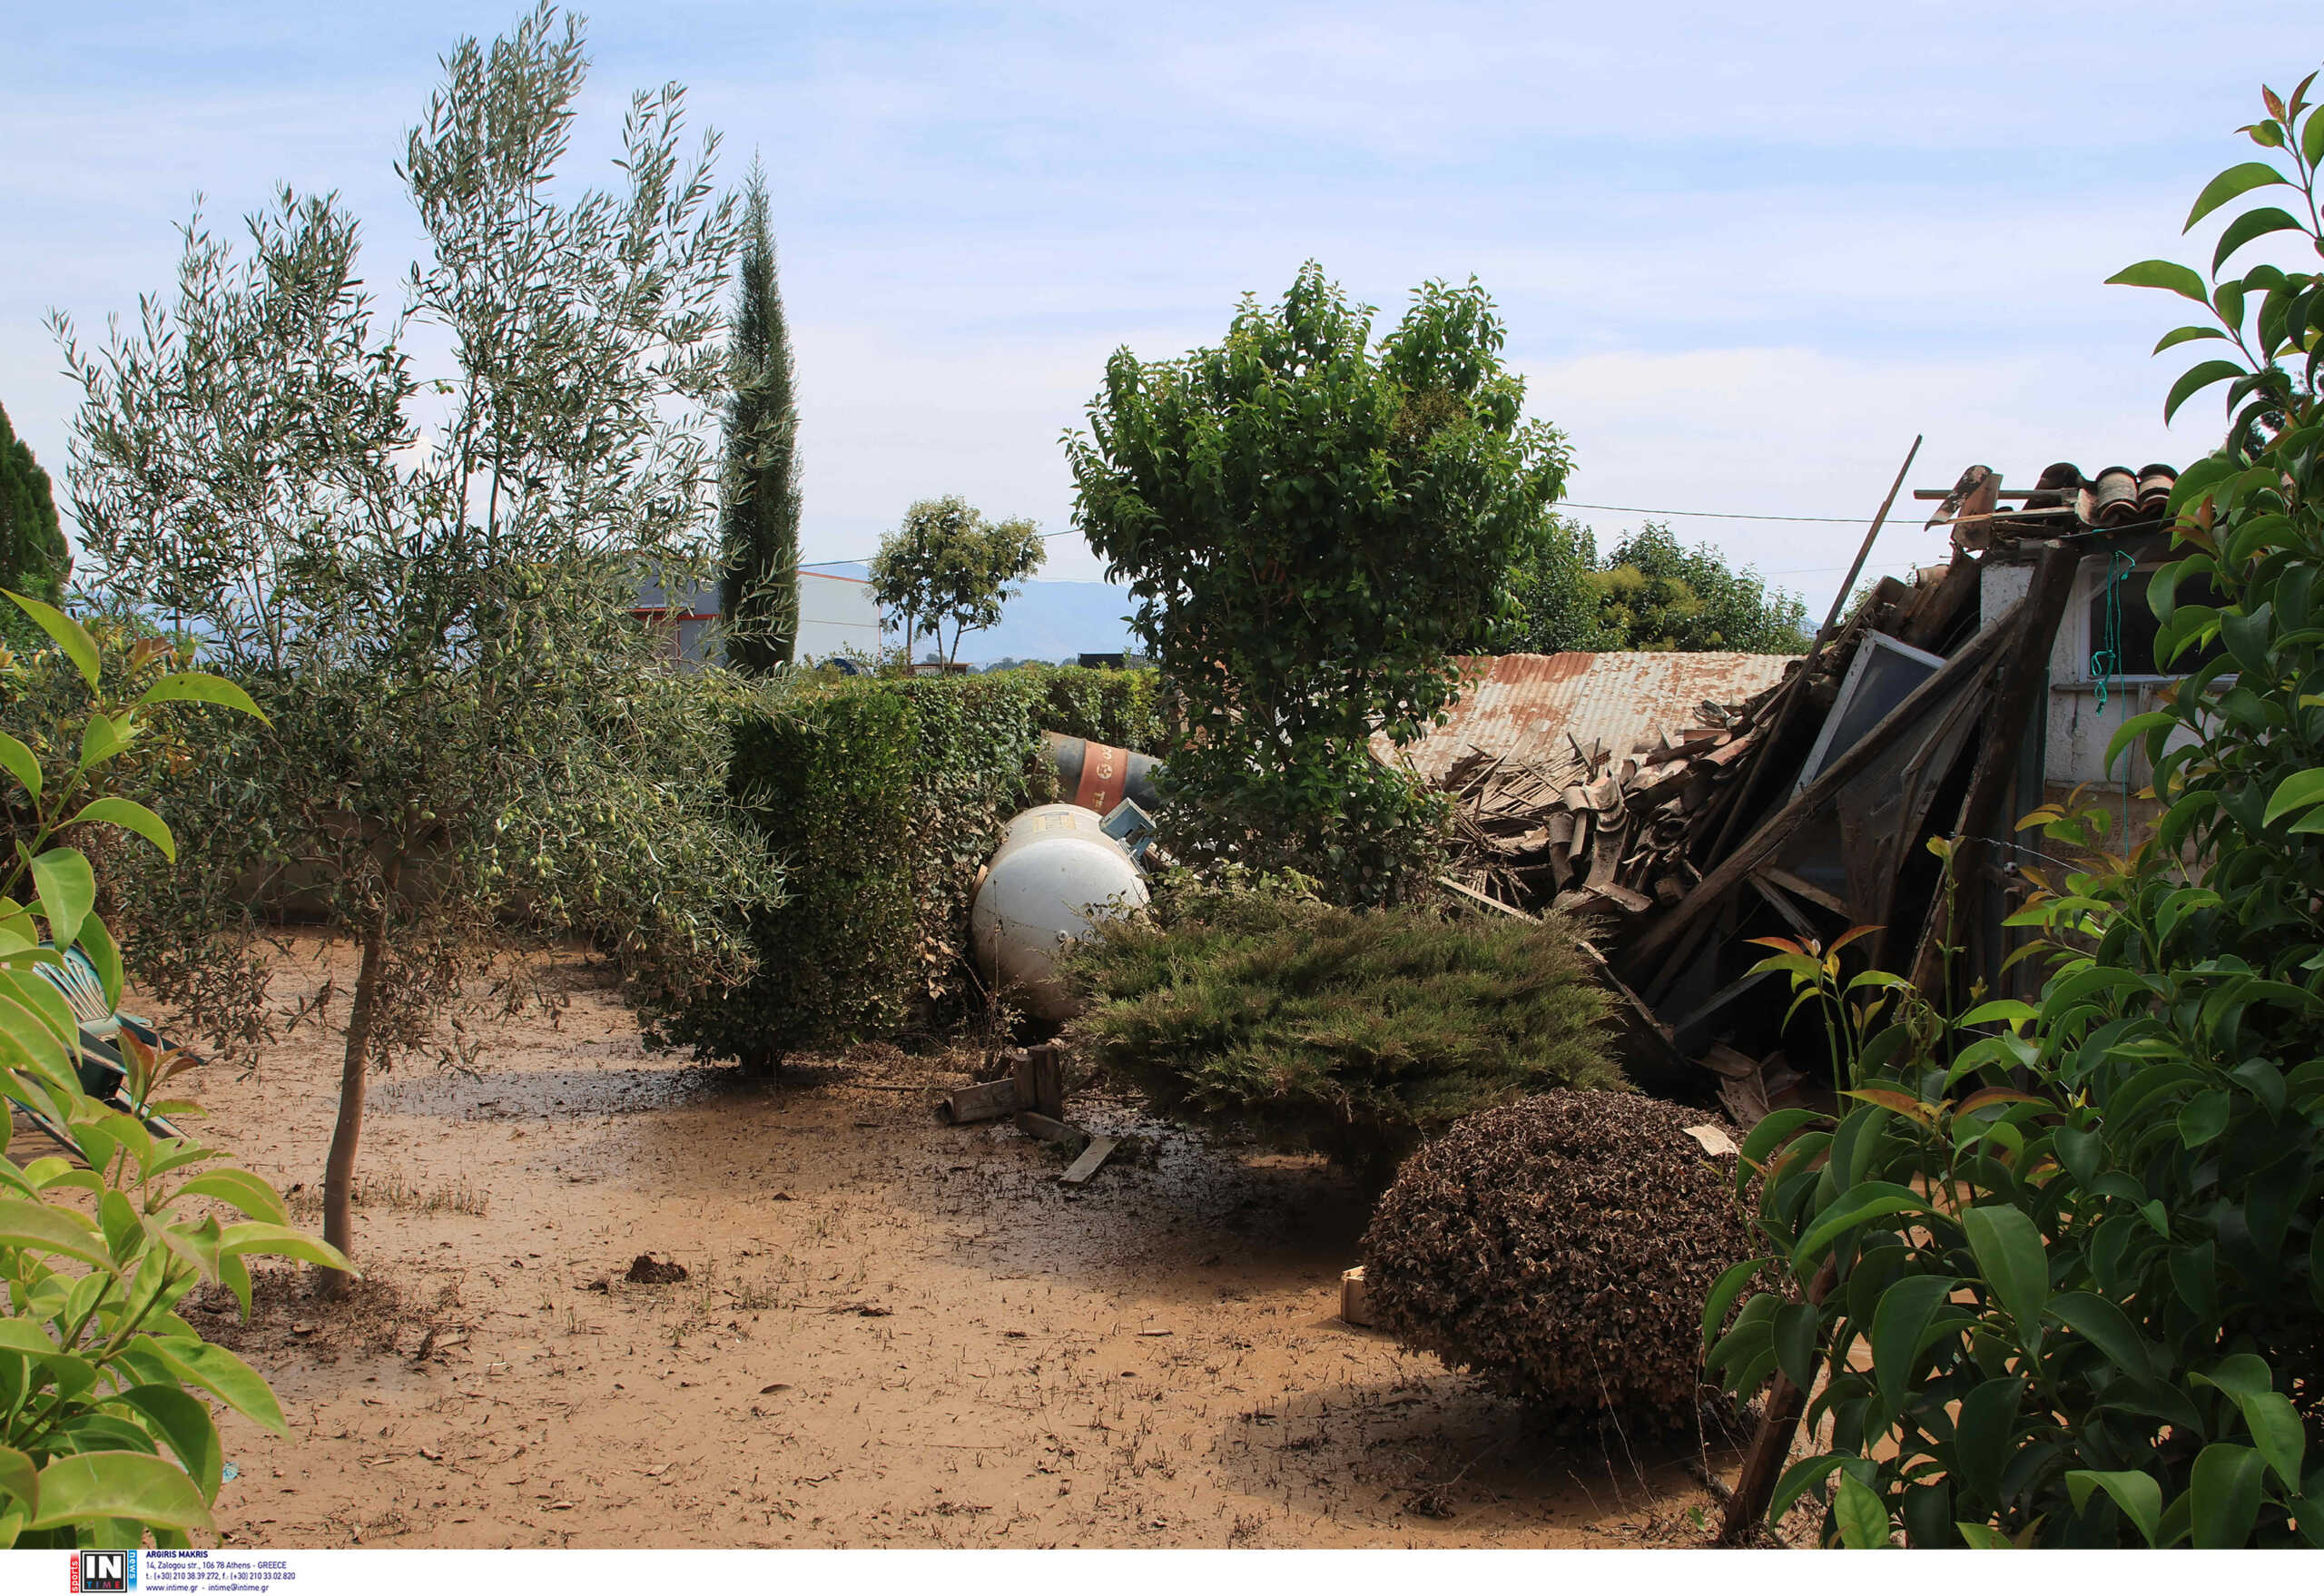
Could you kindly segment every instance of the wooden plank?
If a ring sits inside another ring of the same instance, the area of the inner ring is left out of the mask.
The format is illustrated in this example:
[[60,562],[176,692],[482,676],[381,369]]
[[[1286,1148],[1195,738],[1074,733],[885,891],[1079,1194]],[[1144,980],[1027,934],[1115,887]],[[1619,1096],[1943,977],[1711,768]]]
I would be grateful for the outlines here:
[[1087,1143],[1088,1137],[1078,1128],[1049,1116],[1028,1110],[1019,1110],[1015,1117],[1016,1127],[1024,1134],[1049,1142],[1075,1146],[1077,1149]]
[[1450,877],[1440,875],[1434,879],[1437,885],[1447,889],[1472,901],[1506,915],[1533,923],[1540,923],[1538,917],[1502,902],[1462,884]]
[[[1972,892],[1981,899],[1993,834],[2004,823],[2004,808],[2014,786],[2021,738],[2039,705],[2052,646],[2081,561],[2080,550],[2055,540],[2046,545],[2011,630],[2014,633],[1990,708],[1985,737],[1978,752],[1954,832],[1952,879],[1955,893]],[[1957,920],[1942,894],[1932,906],[1915,951],[1910,978],[1925,998],[1941,1006],[1945,975],[1945,945],[1955,936]]]
[[1005,1079],[954,1090],[939,1102],[939,1116],[950,1124],[963,1125],[1007,1117],[1016,1110],[1016,1087],[1013,1079]]
[[1068,1186],[1080,1186],[1089,1180],[1120,1145],[1118,1138],[1108,1136],[1098,1135],[1091,1137],[1078,1158],[1060,1177],[1061,1183]]
[[1821,940],[1820,934],[1787,895],[1768,882],[1761,872],[1754,872],[1749,879],[1750,883],[1765,901],[1802,937]]
[[1982,678],[2004,636],[2014,633],[2019,612],[2014,607],[2008,621],[1981,632],[1868,733],[1826,768],[1809,786],[1771,817],[1706,876],[1681,904],[1659,919],[1625,957],[1625,969],[1634,973],[1658,968],[1654,961],[1696,929],[1709,911],[1726,901],[1751,873],[1773,859],[1786,840],[1860,773],[1910,732],[1920,729],[1925,717]]
[[1865,564],[1902,488],[1903,483],[1924,440],[1923,435],[1917,435],[1905,460],[1858,548],[1856,557],[1836,595],[1826,622],[1818,634],[1819,638],[1836,626]]
[[1762,866],[1753,872],[1755,879],[1779,888],[1795,896],[1828,911],[1854,923],[1854,913],[1843,900],[1789,872],[1771,864]]
[[1694,1010],[1670,1024],[1670,1030],[1675,1037],[1682,1037],[1692,1028],[1710,1019],[1752,988],[1775,972],[1755,969],[1728,983]]

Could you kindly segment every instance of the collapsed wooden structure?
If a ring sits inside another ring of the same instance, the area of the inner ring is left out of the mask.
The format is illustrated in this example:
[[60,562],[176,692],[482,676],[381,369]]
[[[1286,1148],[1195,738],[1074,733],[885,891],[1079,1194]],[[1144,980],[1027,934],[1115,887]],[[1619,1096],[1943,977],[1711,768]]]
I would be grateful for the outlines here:
[[[2014,822],[2043,802],[2043,740],[2052,647],[2083,561],[2130,532],[2159,536],[2171,478],[2163,468],[2102,473],[2095,488],[2069,467],[2051,467],[2037,488],[2014,495],[1981,466],[1963,474],[1930,521],[1953,527],[1952,562],[1876,584],[1843,622],[1837,611],[1804,657],[1774,663],[1781,678],[1725,702],[1708,699],[1621,749],[1543,721],[1521,738],[1471,739],[1460,709],[1439,733],[1430,775],[1455,803],[1458,853],[1447,882],[1516,913],[1559,910],[1582,916],[1625,1010],[1632,1069],[1664,1089],[1715,1093],[1744,1125],[1829,1073],[1820,1020],[1787,1017],[1787,982],[1751,972],[1766,953],[1749,940],[1770,935],[1831,942],[1859,926],[1849,965],[1903,972],[1932,1000],[1962,1004],[1974,985],[2000,992],[2029,972],[2004,970],[2010,913],[2032,857]],[[1568,655],[1522,667],[1487,661],[1480,679],[1579,670]],[[1949,844],[1950,872],[1930,842]]]

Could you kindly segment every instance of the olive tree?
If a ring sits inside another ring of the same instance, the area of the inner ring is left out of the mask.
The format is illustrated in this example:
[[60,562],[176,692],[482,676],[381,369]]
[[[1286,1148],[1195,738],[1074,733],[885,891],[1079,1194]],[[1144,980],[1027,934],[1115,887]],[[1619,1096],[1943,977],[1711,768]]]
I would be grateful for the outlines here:
[[576,191],[560,177],[587,64],[580,24],[543,5],[502,40],[459,43],[398,165],[428,241],[391,312],[378,305],[359,267],[358,222],[331,197],[290,193],[249,221],[241,255],[193,219],[172,302],[156,297],[93,354],[58,320],[67,366],[84,391],[74,445],[74,498],[94,592],[199,640],[204,659],[244,685],[266,713],[166,795],[190,857],[168,884],[148,883],[139,955],[172,997],[248,1037],[263,968],[236,941],[259,911],[301,901],[357,947],[335,1124],[324,1183],[326,1236],[352,1253],[349,1207],[369,1071],[412,1048],[496,961],[512,921],[557,931],[606,916],[675,915],[662,929],[703,980],[748,955],[728,929],[687,904],[764,889],[716,807],[721,783],[655,790],[638,777],[668,736],[644,689],[653,642],[626,616],[642,575],[697,576],[717,472],[704,422],[726,379],[719,297],[737,233],[731,203],[713,198],[714,135],[684,153],[683,91],[674,84],[631,98],[615,187]]
[[1417,740],[1450,704],[1459,687],[1453,655],[1492,635],[1508,611],[1507,576],[1519,555],[1546,537],[1569,463],[1561,435],[1522,416],[1523,382],[1502,364],[1502,324],[1482,288],[1431,282],[1418,291],[1402,321],[1374,345],[1370,317],[1310,261],[1275,307],[1246,297],[1222,345],[1154,363],[1118,350],[1088,411],[1090,432],[1067,439],[1078,491],[1075,522],[1137,601],[1133,624],[1184,704],[1181,729],[1169,755],[1172,847],[1191,858],[1232,854],[1256,867],[1297,867],[1347,901],[1394,897],[1425,855],[1437,806],[1367,750],[1375,732],[1400,747]]

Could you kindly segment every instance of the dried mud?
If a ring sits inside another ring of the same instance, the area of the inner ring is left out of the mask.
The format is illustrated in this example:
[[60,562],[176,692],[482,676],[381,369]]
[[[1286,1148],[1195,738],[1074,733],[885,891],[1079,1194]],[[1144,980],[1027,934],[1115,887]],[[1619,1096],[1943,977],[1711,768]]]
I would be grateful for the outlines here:
[[[230,1417],[219,1522],[231,1543],[278,1546],[1585,1546],[1698,1542],[1718,1510],[1699,1472],[1734,1473],[1731,1454],[1618,1433],[1545,1434],[1509,1399],[1336,1316],[1338,1272],[1354,1262],[1364,1217],[1359,1194],[1320,1164],[1212,1143],[1085,1093],[1068,1105],[1083,1126],[1142,1139],[1079,1190],[1059,1185],[1060,1158],[1004,1124],[940,1125],[932,1093],[965,1081],[964,1061],[871,1049],[789,1069],[773,1084],[644,1049],[632,1017],[577,957],[562,1014],[499,1021],[472,1076],[401,1068],[373,1081],[356,1225],[365,1283],[340,1303],[316,1302],[300,1272],[263,1276],[255,1315],[196,1315],[271,1379],[291,1426],[286,1440]],[[309,1026],[269,1050],[253,1074],[203,1082],[212,1138],[306,1204],[319,1177],[335,1102],[337,1030]],[[331,973],[348,989],[344,950],[302,938],[277,971],[285,1012]],[[687,1271],[671,1285],[632,1284],[642,1254]]]

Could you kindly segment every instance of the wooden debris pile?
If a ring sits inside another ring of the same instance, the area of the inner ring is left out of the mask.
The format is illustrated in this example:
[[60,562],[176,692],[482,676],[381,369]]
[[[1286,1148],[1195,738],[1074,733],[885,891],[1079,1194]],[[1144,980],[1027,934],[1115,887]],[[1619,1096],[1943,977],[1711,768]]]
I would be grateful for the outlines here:
[[1733,783],[1759,740],[1763,713],[1779,687],[1737,706],[1702,703],[1692,724],[1675,728],[1618,756],[1597,741],[1584,744],[1568,737],[1565,748],[1551,758],[1471,751],[1453,763],[1443,787],[1455,804],[1456,862],[1452,874],[1469,887],[1515,909],[1607,910],[1629,916],[1677,902],[1702,874],[1695,861],[1728,813]]

